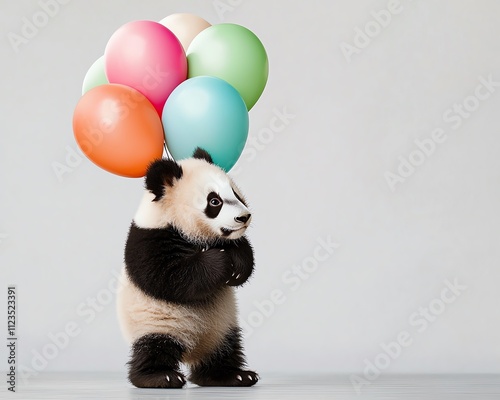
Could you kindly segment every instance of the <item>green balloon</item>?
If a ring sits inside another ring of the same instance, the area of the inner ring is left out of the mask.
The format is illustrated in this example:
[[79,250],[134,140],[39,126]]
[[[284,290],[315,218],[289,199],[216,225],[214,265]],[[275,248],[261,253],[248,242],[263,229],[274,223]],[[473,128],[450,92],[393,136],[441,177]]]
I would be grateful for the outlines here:
[[105,73],[105,61],[104,56],[102,56],[95,61],[89,69],[85,76],[82,88],[82,95],[84,94],[94,87],[109,83]]
[[256,35],[246,28],[239,25],[226,23],[212,26],[207,28],[197,35],[187,50],[188,68],[188,78],[199,76],[210,76],[217,77],[226,81],[236,88],[245,102],[248,110],[252,108],[262,94],[267,81],[269,68],[267,55],[263,45]]

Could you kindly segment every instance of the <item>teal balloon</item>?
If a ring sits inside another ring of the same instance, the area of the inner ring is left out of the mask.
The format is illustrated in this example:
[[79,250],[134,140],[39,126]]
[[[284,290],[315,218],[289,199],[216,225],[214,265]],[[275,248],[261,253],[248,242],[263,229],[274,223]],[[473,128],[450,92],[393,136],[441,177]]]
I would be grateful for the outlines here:
[[108,84],[109,82],[106,76],[105,69],[105,63],[104,56],[102,56],[96,60],[89,69],[85,76],[84,81],[82,87],[82,95],[89,91],[89,90],[93,88],[101,85]]
[[187,50],[188,68],[188,78],[205,75],[221,78],[229,83],[237,89],[247,105],[249,111],[261,96],[267,82],[269,69],[267,56],[264,46],[256,35],[245,27],[235,24],[224,23],[211,26],[205,29],[196,36]]
[[215,164],[227,172],[234,166],[242,152],[248,136],[249,120],[246,104],[236,89],[225,81],[214,77],[202,76],[186,80],[182,83],[171,93],[164,106],[162,117],[166,144],[169,151],[176,161],[191,157],[198,146],[210,154]]

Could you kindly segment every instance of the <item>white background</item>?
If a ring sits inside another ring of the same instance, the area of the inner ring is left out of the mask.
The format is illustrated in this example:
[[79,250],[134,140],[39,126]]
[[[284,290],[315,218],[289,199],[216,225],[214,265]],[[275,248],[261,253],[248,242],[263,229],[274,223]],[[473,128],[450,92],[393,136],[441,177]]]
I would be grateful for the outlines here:
[[[359,373],[382,352],[380,344],[392,342],[405,330],[413,340],[388,367],[387,372],[500,372],[499,270],[500,252],[499,127],[500,87],[493,88],[487,100],[470,99],[482,78],[500,81],[500,3],[494,0],[460,1],[400,0],[399,13],[348,61],[340,49],[343,42],[353,45],[357,30],[376,18],[371,14],[387,8],[387,1],[357,1],[221,0],[229,6],[224,13],[217,12],[213,1],[128,1],[74,0],[63,6],[34,37],[15,51],[8,39],[9,31],[20,35],[24,17],[30,19],[41,9],[37,1],[1,0],[1,50],[0,238],[1,296],[0,325],[5,333],[6,285],[13,282],[18,287],[19,364],[49,371],[123,371],[129,350],[121,336],[108,286],[120,269],[127,230],[142,193],[142,181],[110,175],[85,159],[72,159],[71,171],[58,178],[53,168],[77,148],[70,123],[87,67],[102,54],[108,38],[120,25],[135,19],[159,20],[175,12],[192,12],[213,23],[232,22],[246,26],[261,38],[270,58],[270,79],[262,97],[250,113],[250,136],[260,141],[246,147],[256,149],[241,159],[236,180],[250,201],[255,220],[249,234],[256,251],[257,270],[251,283],[238,291],[241,318],[255,326],[245,339],[249,364],[258,371]],[[427,138],[440,127],[447,137],[393,192],[383,176],[387,171],[397,173],[400,160],[418,149],[414,140]],[[294,289],[282,276],[312,256],[319,239],[329,237],[340,246]],[[439,306],[445,279],[468,287],[441,312],[421,333],[410,320],[419,307]],[[70,321],[77,325],[79,334],[41,368],[33,359]],[[447,109],[465,101],[478,108],[454,124],[442,118]],[[281,132],[265,136],[276,111],[285,109],[294,116]],[[267,300],[276,289],[282,291],[281,301],[271,312]],[[100,294],[99,310],[92,321],[88,301]],[[1,367],[6,367],[5,346],[0,346]],[[268,307],[264,317],[255,302]]]

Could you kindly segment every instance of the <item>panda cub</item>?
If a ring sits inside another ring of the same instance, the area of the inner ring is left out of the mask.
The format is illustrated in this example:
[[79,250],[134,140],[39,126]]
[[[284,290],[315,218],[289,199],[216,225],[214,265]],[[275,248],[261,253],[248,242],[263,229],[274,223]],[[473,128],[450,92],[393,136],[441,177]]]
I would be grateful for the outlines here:
[[252,273],[254,266],[253,249],[244,234],[252,218],[243,197],[229,176],[216,166],[207,152],[198,148],[192,158],[178,162],[164,159],[156,161],[150,165],[145,178],[146,191],[130,227],[125,250],[125,265],[117,301],[119,321],[125,338],[133,345],[129,366],[129,379],[133,385],[143,388],[179,388],[185,385],[186,379],[180,371],[180,363],[186,364],[190,370],[189,381],[202,386],[253,386],[258,380],[258,375],[252,371],[244,370],[245,362],[237,316],[234,287],[244,284]]

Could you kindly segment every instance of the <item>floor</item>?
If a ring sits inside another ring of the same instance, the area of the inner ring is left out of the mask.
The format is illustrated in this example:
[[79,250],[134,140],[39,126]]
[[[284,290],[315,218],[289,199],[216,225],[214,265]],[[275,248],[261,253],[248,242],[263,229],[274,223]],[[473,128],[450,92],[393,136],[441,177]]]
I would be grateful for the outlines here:
[[25,383],[20,382],[16,389],[17,395],[6,394],[5,383],[2,387],[0,398],[35,399],[143,399],[147,400],[174,399],[301,399],[443,399],[457,400],[462,399],[500,399],[500,375],[400,375],[384,376],[362,386],[357,393],[348,376],[338,375],[304,376],[264,375],[254,388],[204,388],[189,384],[185,389],[138,389],[131,386],[123,375],[106,373],[47,373],[36,377]]

